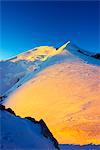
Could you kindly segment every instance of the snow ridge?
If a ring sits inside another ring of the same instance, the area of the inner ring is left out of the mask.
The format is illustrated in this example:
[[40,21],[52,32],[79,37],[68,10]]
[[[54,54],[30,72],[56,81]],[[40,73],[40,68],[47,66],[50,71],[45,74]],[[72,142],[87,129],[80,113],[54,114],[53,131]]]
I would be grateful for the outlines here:
[[58,143],[56,139],[55,139],[50,131],[43,120],[37,121],[33,118],[29,117],[21,118],[17,116],[11,108],[7,108],[6,110],[5,106],[1,105],[0,106],[0,110],[1,128],[0,126],[1,131],[1,135],[0,140],[1,148],[2,150],[13,149],[19,150],[20,149],[26,149],[30,150],[34,148],[34,150],[45,150],[49,149],[54,150],[58,149],[59,150]]
[[[86,63],[91,63],[94,65],[99,65],[100,67],[100,55],[98,52],[97,54],[91,53],[82,49],[75,45],[70,43],[70,41],[64,44],[64,45],[57,49],[53,47],[47,46],[42,46],[29,50],[14,57],[3,61],[0,61],[0,78],[2,79],[0,82],[0,100],[1,102],[13,91],[17,88],[24,84],[24,83],[32,78],[36,75],[41,71],[41,67],[43,70],[43,66],[48,67],[48,65],[55,64],[56,60],[59,62],[60,61],[64,61],[62,60],[66,59],[66,61],[74,59],[80,59],[80,60],[85,62]],[[66,47],[67,45],[67,49],[65,50],[64,50]],[[60,60],[57,60],[58,59]]]

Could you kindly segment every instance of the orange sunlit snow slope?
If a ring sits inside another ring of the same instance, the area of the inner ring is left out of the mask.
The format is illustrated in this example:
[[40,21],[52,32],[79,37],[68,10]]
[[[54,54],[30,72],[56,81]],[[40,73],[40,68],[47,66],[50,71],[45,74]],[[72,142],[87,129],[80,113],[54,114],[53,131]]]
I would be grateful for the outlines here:
[[34,78],[33,78],[25,84],[16,90],[8,99],[5,103],[6,107],[11,107],[18,115],[23,116],[29,116],[33,117],[38,120],[42,118],[47,124],[49,128],[54,135],[60,143],[65,143],[82,144],[93,143],[97,144],[100,143],[100,86],[100,68],[97,66],[91,64],[87,64],[82,61],[78,59],[72,59],[71,61],[63,62],[53,65],[47,68],[42,71]]

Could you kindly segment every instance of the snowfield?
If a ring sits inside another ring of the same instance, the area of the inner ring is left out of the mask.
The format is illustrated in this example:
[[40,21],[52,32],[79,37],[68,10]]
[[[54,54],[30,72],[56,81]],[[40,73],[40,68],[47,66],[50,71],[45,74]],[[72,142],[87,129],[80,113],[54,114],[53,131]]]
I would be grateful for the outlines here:
[[[50,57],[55,56],[53,55],[58,55],[66,46],[66,45],[70,43],[68,42],[62,46],[56,51],[56,49],[52,47],[46,46],[42,46],[35,48],[23,53],[16,56],[10,59],[0,61],[0,78],[2,79],[0,85],[1,83],[0,90],[0,97],[2,101],[3,96],[6,95],[6,94],[8,90],[8,94],[11,87],[12,88],[16,83],[17,87],[21,85],[22,85],[24,79],[24,82],[28,80],[30,77],[31,73],[33,74],[37,73],[40,68],[40,65],[46,60]],[[21,83],[19,82],[21,79]]]
[[[2,79],[1,83],[2,87],[0,92],[1,94],[1,102],[8,107],[12,108],[16,114],[22,117],[29,116],[34,117],[38,120],[42,119],[47,123],[49,128],[53,134],[60,143],[75,144],[89,144],[91,143],[96,144],[100,144],[100,118],[99,120],[100,112],[100,108],[99,110],[100,102],[100,54],[92,54],[88,52],[81,49],[75,45],[69,44],[66,50],[64,45],[56,50],[55,48],[47,46],[38,47],[21,54],[13,58],[0,62],[0,68]],[[65,145],[63,147],[65,150]]]

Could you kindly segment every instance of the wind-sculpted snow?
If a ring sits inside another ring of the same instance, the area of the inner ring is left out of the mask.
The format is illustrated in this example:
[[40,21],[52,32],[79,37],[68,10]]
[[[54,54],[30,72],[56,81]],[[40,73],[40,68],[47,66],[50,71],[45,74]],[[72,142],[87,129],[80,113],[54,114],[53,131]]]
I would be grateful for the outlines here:
[[[7,97],[5,103],[6,107],[11,107],[15,112],[21,116],[29,116],[34,117],[38,120],[42,118],[45,120],[49,127],[52,132],[59,141],[60,143],[79,144],[95,143],[96,144],[100,143],[100,123],[99,119],[100,113],[99,109],[100,101],[100,60],[94,58],[90,55],[86,55],[82,49],[83,54],[78,51],[79,48],[71,45],[68,46],[68,50],[64,49],[67,43],[61,47],[57,50],[52,47],[45,46],[39,47],[33,50],[28,51],[19,55],[12,59],[8,60],[15,64],[17,61],[20,67],[21,65],[21,70],[18,72],[25,70],[25,75],[10,87],[6,93],[11,96]],[[13,72],[11,69],[12,77],[12,81],[14,81],[13,76],[18,74]],[[26,64],[22,63],[24,60]],[[7,87],[5,84],[5,88]],[[2,79],[5,80],[5,78]],[[6,94],[4,96],[6,97]]]
[[[99,117],[100,115],[100,108],[99,110],[100,102],[100,72],[99,61],[93,58],[92,57],[91,62],[86,62],[84,57],[82,60],[83,55],[80,59],[80,55],[78,56],[70,51],[64,50],[58,55],[52,57],[42,64],[42,68],[40,72],[35,76],[31,76],[31,79],[21,87],[14,92],[10,96],[5,103],[6,107],[11,107],[16,113],[22,116],[34,116],[38,121],[41,117],[45,120],[49,127],[52,132],[59,141],[60,143],[81,144],[86,144],[91,143],[100,144],[100,125],[99,127],[100,121]],[[86,58],[87,60],[90,58]]]
[[[25,78],[33,71],[34,72],[39,69],[40,65],[50,57],[60,54],[63,50],[70,42],[68,42],[62,46],[57,50],[55,48],[47,46],[41,46],[37,48],[33,49],[30,50],[15,57],[7,60],[3,61],[0,62],[0,76],[2,80],[1,81],[0,96],[5,95],[6,92],[18,82],[19,82],[20,79]],[[18,87],[20,85],[19,83]]]

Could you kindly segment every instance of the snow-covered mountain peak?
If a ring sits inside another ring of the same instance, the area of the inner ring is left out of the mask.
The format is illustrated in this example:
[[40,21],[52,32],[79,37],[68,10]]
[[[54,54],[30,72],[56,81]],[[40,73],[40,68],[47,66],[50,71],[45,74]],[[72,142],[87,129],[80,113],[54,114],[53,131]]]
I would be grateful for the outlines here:
[[0,90],[0,94],[1,96],[5,94],[9,89],[21,79],[25,77],[26,78],[30,73],[38,71],[40,67],[44,62],[44,61],[49,60],[47,59],[53,56],[58,55],[63,51],[63,50],[69,43],[69,41],[62,46],[56,50],[56,48],[49,46],[42,46],[29,50],[14,57],[0,62],[0,74],[2,79],[1,84],[2,85]]
[[[57,49],[53,47],[46,46],[42,46],[32,49],[13,58],[0,62],[0,74],[2,79],[0,92],[1,96],[0,98],[2,102],[8,107],[10,107],[21,116],[32,116],[37,119],[43,118],[49,125],[49,127],[60,142],[67,142],[67,141],[75,143],[80,143],[79,139],[85,135],[87,139],[80,142],[85,143],[91,142],[95,143],[98,143],[98,138],[96,142],[95,141],[95,134],[99,133],[99,127],[97,126],[98,122],[98,113],[99,109],[95,112],[94,106],[95,107],[99,106],[99,102],[98,98],[100,95],[99,88],[100,90],[100,65],[99,54],[92,54],[68,42]],[[88,134],[94,136],[87,136],[87,132],[84,131],[84,129],[89,130]],[[77,128],[81,127],[80,128],[80,134],[78,134]],[[74,131],[76,134],[75,139],[72,135]],[[71,126],[74,130],[70,130]],[[67,140],[71,137],[71,141]],[[90,115],[92,112],[92,119]],[[90,123],[87,123],[89,119]],[[5,102],[3,100],[6,98]],[[22,107],[24,103],[24,108]],[[56,125],[59,124],[59,127]],[[93,127],[96,126],[96,129]],[[72,125],[70,123],[72,121]],[[69,131],[69,135],[67,134]]]
[[[9,90],[12,91],[17,87],[18,87],[31,78],[44,68],[45,68],[56,63],[59,63],[64,61],[68,62],[69,60],[70,62],[74,60],[76,62],[77,60],[83,62],[87,63],[91,63],[95,65],[100,65],[99,54],[93,54],[89,52],[85,51],[74,45],[69,41],[57,49],[51,46],[42,46],[31,49],[16,56],[12,58],[6,60],[0,61],[0,74],[2,79],[1,84],[2,85],[0,91],[1,101],[2,99],[2,97],[8,93],[9,93]],[[12,90],[11,88],[15,85],[16,85]]]
[[41,60],[39,61],[44,61],[49,57],[54,56],[59,54],[64,50],[62,49],[66,48],[66,46],[71,42],[69,41],[63,45],[59,48],[57,49],[51,46],[43,46],[37,47],[33,49],[32,49],[20,54],[13,58],[7,60],[10,60],[11,62],[15,62],[23,60],[32,61]]

